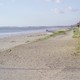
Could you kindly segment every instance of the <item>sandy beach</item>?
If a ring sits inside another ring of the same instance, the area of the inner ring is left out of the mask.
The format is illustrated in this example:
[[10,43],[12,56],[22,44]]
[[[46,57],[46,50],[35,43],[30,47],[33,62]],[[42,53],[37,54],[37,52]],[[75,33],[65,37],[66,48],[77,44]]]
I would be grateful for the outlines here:
[[[30,42],[32,41],[40,38],[44,36],[38,36],[33,39],[33,37],[29,36],[28,35],[28,38],[24,36],[21,36],[24,37],[22,41],[21,37],[20,38],[0,39],[0,49],[2,48],[3,50],[5,44],[7,46],[4,48],[8,49],[3,51],[4,52],[0,52],[0,79],[3,80],[80,80],[80,57],[74,55],[75,51],[75,49],[76,43],[74,38],[72,38],[72,31],[62,35],[57,36],[54,38],[52,37],[46,40],[39,41],[35,42]],[[26,40],[27,42],[29,38],[30,43],[29,44],[25,43]],[[19,44],[18,42],[19,40]],[[16,47],[15,45],[16,43]],[[6,48],[7,47],[9,48]]]
[[31,34],[33,33],[29,34],[25,34],[15,35],[3,37],[0,38],[0,52],[8,49],[14,47],[18,45],[31,43],[32,42],[38,39],[43,38],[43,37],[48,35],[50,33],[45,32],[43,33],[35,33]]

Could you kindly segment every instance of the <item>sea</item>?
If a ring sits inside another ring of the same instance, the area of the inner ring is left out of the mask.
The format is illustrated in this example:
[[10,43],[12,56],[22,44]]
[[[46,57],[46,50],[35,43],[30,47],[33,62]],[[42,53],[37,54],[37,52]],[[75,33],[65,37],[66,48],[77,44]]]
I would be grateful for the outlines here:
[[12,27],[8,26],[10,27],[0,27],[0,38],[3,37],[5,37],[15,35],[27,34],[31,34],[36,33],[50,31],[54,31],[62,29],[67,29],[71,27],[69,26],[36,26],[22,27]]

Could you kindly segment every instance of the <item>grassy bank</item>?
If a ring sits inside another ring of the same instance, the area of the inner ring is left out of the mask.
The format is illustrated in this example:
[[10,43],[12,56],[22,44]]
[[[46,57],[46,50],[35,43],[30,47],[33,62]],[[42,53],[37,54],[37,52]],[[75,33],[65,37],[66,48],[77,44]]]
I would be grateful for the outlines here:
[[66,31],[64,30],[59,30],[61,31],[56,31],[49,35],[44,37],[45,38],[41,38],[35,41],[40,41],[49,39],[49,38],[58,36],[59,35],[66,34]]
[[80,55],[80,28],[76,27],[73,31],[73,38],[75,38],[77,43],[76,50],[76,54],[79,55]]
[[73,34],[73,38],[80,38],[80,28],[74,28],[73,30],[74,36]]

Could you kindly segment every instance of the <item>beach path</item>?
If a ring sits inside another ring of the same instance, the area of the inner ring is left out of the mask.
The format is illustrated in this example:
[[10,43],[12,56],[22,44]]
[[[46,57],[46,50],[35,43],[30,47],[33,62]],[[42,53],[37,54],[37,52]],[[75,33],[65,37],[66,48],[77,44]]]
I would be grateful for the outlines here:
[[75,51],[75,46],[76,44],[75,39],[72,38],[72,32],[68,32],[67,34],[58,36],[54,38],[50,38],[46,40],[41,41],[33,42],[29,44],[25,44],[17,46],[8,50],[4,51],[0,53],[0,80],[80,80],[80,57],[74,55]]

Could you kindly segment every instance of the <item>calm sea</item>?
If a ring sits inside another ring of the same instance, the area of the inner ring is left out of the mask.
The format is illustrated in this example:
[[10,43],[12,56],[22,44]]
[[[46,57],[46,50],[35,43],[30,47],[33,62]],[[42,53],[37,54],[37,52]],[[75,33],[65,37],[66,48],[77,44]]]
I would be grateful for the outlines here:
[[58,27],[53,26],[49,26],[45,27],[46,26],[39,26],[41,27],[38,26],[36,27],[0,27],[0,37],[3,37],[11,35],[24,34],[26,33],[27,34],[35,33],[40,32],[46,32],[46,30],[52,30],[53,31],[65,28],[70,28],[68,27],[67,27],[63,26],[65,27],[57,26]]

